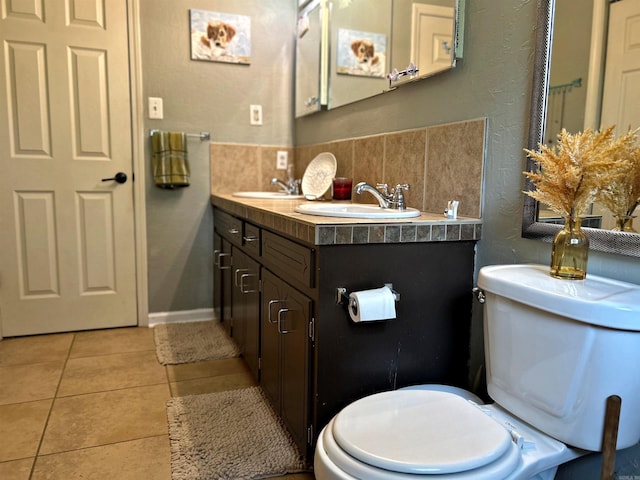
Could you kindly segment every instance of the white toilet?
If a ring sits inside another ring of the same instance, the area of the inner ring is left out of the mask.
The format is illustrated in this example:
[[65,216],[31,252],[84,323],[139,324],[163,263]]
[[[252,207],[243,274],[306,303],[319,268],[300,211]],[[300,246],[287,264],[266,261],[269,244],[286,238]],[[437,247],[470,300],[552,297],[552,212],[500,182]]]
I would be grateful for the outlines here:
[[636,372],[640,361],[640,286],[590,275],[583,281],[563,280],[550,277],[547,267],[532,265],[500,265],[481,268],[477,284],[485,292],[484,314],[488,393],[496,403],[482,406],[472,393],[451,387],[427,385],[375,394],[356,401],[339,412],[320,433],[315,451],[314,470],[316,479],[358,479],[365,480],[430,478],[488,480],[536,478],[552,480],[559,465],[591,451],[601,450],[606,398],[613,394],[622,398],[617,445],[618,450],[634,445],[640,440],[640,375]]

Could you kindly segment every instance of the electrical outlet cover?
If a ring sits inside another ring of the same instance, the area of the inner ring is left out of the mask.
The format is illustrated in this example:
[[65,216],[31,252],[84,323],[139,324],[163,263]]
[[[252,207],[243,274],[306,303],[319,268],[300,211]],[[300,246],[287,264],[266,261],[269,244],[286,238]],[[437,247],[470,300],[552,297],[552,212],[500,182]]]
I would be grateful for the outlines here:
[[277,156],[276,169],[279,170],[286,170],[288,165],[288,152],[286,151],[277,151]]

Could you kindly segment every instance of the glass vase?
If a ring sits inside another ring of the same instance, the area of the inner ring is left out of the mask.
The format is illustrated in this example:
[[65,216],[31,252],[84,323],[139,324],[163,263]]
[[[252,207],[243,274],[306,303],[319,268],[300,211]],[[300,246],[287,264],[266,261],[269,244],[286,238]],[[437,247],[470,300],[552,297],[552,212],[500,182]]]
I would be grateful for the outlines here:
[[586,278],[589,243],[588,239],[581,227],[582,219],[567,217],[565,220],[564,228],[554,236],[551,258],[551,267],[550,272],[551,276],[562,279],[581,280]]
[[634,216],[624,215],[615,215],[616,226],[611,231],[618,231],[634,233],[638,233],[633,226],[633,222]]

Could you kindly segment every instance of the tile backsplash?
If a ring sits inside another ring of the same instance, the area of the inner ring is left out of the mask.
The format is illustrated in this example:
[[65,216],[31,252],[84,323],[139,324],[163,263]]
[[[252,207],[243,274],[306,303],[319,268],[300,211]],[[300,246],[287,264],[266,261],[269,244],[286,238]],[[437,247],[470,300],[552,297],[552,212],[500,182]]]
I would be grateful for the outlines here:
[[[443,212],[449,200],[460,200],[459,215],[477,218],[482,217],[482,204],[483,174],[487,121],[483,118],[468,121],[296,147],[285,147],[211,143],[211,191],[218,193],[230,193],[243,190],[272,190],[269,180],[275,176],[283,179],[287,172],[275,170],[277,150],[284,150],[288,152],[290,162],[294,163],[296,178],[300,178],[310,161],[319,153],[327,151],[334,154],[338,163],[336,176],[351,177],[355,183],[362,181],[372,184],[387,183],[392,187],[399,183],[407,183],[412,187],[405,194],[407,205],[428,212],[436,213]],[[354,200],[363,203],[372,203],[376,201],[368,193]]]

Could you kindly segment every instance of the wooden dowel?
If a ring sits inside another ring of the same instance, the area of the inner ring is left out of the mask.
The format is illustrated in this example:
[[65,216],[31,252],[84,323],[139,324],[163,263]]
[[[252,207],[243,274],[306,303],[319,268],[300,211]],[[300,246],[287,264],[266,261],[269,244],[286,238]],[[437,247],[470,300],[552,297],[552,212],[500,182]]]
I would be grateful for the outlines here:
[[602,449],[602,459],[601,480],[612,480],[614,472],[616,452],[616,448],[619,420],[622,399],[616,395],[607,397],[604,423],[604,427]]

